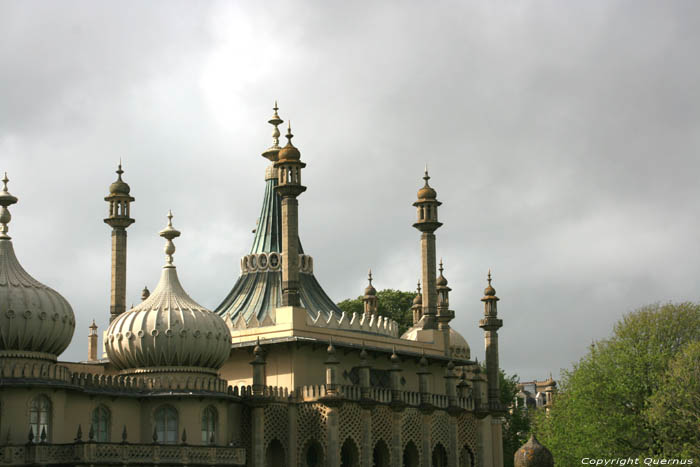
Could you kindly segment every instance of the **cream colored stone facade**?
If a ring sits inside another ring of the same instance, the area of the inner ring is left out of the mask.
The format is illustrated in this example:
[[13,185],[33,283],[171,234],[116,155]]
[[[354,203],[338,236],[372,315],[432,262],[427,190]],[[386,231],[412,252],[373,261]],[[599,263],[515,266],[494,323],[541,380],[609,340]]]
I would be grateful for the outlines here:
[[[321,308],[325,295],[313,276],[312,258],[299,249],[297,198],[302,192],[300,153],[290,143],[282,149],[278,144],[280,118],[274,110],[275,144],[263,154],[275,165],[266,172],[268,216],[278,216],[260,236],[260,249],[247,256],[239,284],[214,313],[191,300],[179,282],[173,260],[173,239],[181,234],[170,224],[159,234],[166,239],[166,265],[157,289],[131,310],[123,311],[126,267],[126,229],[130,224],[130,189],[120,178],[110,187],[108,224],[113,227],[111,325],[103,335],[102,356],[97,357],[98,331],[91,327],[88,339],[88,359],[83,362],[64,362],[56,360],[65,343],[41,347],[22,336],[53,315],[39,305],[17,299],[13,287],[24,287],[13,252],[0,257],[0,357],[0,465],[160,465],[341,466],[502,467],[501,408],[494,400],[493,369],[498,367],[497,330],[501,323],[496,317],[495,294],[486,293],[485,327],[489,372],[485,375],[471,357],[468,343],[448,324],[454,314],[448,307],[446,279],[440,274],[440,297],[436,289],[435,229],[439,228],[436,192],[426,184],[419,192],[417,229],[421,231],[423,289],[425,297],[412,329],[399,338],[397,324],[378,315],[373,286],[366,290],[367,307],[363,316],[345,316],[336,309]],[[5,189],[0,195],[1,242],[7,242],[8,207],[16,201]],[[252,314],[243,302],[256,302],[260,309]],[[62,312],[72,324],[72,309],[64,307]],[[220,350],[220,334],[231,344]],[[268,287],[263,297],[253,291]],[[285,188],[277,189],[283,176]]]

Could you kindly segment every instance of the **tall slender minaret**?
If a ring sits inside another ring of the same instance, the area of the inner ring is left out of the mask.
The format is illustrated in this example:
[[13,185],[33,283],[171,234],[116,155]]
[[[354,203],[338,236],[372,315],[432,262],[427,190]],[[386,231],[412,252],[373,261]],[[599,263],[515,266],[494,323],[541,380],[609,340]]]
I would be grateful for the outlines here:
[[503,321],[497,317],[497,302],[500,299],[496,296],[496,292],[491,283],[491,273],[489,269],[488,276],[488,285],[484,291],[484,297],[480,300],[484,302],[485,309],[484,312],[484,318],[480,320],[479,325],[485,331],[485,344],[486,364],[488,387],[488,402],[490,410],[501,410],[499,383],[499,364],[498,341],[498,329],[502,327]]
[[130,217],[130,203],[135,200],[130,194],[130,186],[122,180],[123,169],[120,161],[117,172],[119,178],[109,186],[110,194],[104,198],[109,204],[109,217],[104,220],[112,229],[111,289],[110,312],[110,322],[126,310],[126,280],[127,234],[126,230],[135,220]]
[[442,203],[437,200],[435,190],[428,183],[429,177],[426,165],[424,177],[425,183],[423,187],[417,191],[417,201],[412,204],[417,208],[417,221],[412,226],[421,232],[421,250],[423,291],[422,298],[423,316],[421,320],[423,329],[436,329],[437,300],[436,281],[436,249],[434,232],[443,224],[438,221],[438,208]]
[[300,160],[300,152],[292,143],[291,125],[289,125],[287,135],[288,142],[286,146],[279,150],[274,167],[277,171],[278,183],[275,189],[282,199],[282,306],[300,306],[299,287],[299,251],[298,228],[298,202],[297,197],[307,189],[301,183],[301,170],[307,165]]
[[440,273],[436,280],[436,287],[438,296],[437,301],[437,313],[438,329],[442,332],[444,337],[445,355],[450,357],[450,322],[454,317],[454,311],[449,309],[449,293],[452,289],[448,286],[448,282],[443,273],[444,269],[442,259],[440,259],[439,268]]

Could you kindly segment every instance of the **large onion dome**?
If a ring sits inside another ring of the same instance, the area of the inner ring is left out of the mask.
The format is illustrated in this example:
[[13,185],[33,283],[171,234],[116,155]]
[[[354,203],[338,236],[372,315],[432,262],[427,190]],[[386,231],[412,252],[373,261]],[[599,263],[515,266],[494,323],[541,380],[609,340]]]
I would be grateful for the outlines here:
[[223,319],[197,303],[187,294],[180,283],[172,258],[175,248],[172,239],[181,234],[172,225],[172,214],[168,213],[168,226],[159,234],[166,239],[165,251],[167,259],[157,286],[143,302],[117,317],[108,327],[105,348],[109,359],[117,368],[126,372],[194,371],[214,372],[223,365],[230,353],[230,333]]
[[3,188],[0,194],[0,357],[36,358],[53,360],[65,350],[70,343],[75,329],[75,319],[71,306],[59,293],[37,281],[23,269],[16,257],[11,239],[7,232],[11,216],[7,207],[17,202],[17,198],[11,195],[7,190],[8,179],[6,173],[3,182]]

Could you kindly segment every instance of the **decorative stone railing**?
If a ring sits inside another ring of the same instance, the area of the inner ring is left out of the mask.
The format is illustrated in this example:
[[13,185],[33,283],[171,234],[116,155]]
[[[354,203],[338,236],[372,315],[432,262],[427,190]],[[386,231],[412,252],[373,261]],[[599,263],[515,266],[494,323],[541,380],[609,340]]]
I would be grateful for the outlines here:
[[50,444],[46,443],[0,446],[0,465],[44,465],[48,464],[75,465],[85,464],[96,465],[134,465],[186,465],[190,466],[207,465],[246,465],[246,452],[244,448],[228,446],[193,446],[185,445],[113,443],[82,442],[78,441],[70,444]]
[[339,319],[334,318],[333,313],[327,318],[319,311],[317,318],[307,317],[307,325],[330,329],[334,329],[352,331],[358,331],[382,335],[397,338],[399,328],[397,322],[387,317],[375,315],[369,315],[354,313],[350,315],[343,313]]
[[[243,257],[240,262],[241,274],[271,271],[281,271],[283,253],[272,252],[266,253],[250,254]],[[310,255],[300,254],[298,264],[300,273],[313,274],[313,259]]]

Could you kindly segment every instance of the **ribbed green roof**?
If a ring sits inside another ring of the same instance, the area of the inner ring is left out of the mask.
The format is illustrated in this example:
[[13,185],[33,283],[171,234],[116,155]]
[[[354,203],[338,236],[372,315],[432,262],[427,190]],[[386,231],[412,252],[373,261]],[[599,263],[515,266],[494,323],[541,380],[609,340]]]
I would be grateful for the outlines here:
[[[243,272],[229,293],[214,312],[236,324],[242,316],[249,326],[254,326],[255,322],[264,323],[271,321],[271,312],[276,308],[282,306],[282,270],[268,271]],[[282,230],[281,199],[274,189],[277,184],[276,178],[268,178],[266,182],[262,208],[250,254],[282,252]],[[311,273],[300,273],[300,293],[301,305],[306,308],[310,316],[314,318],[321,312],[327,319],[332,312],[338,319],[342,312],[328,296]],[[303,255],[303,249],[299,240],[299,252]]]

